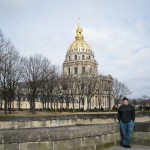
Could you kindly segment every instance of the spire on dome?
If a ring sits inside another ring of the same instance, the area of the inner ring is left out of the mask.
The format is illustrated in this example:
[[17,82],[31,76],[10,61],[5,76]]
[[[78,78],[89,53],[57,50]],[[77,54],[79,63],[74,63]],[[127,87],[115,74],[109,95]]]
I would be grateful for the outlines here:
[[80,18],[78,18],[78,29],[80,25]]
[[79,22],[80,18],[78,18],[78,28],[76,30],[76,35],[75,39],[78,40],[83,40],[84,38],[83,34],[82,36],[82,31],[83,31],[81,27],[80,26]]

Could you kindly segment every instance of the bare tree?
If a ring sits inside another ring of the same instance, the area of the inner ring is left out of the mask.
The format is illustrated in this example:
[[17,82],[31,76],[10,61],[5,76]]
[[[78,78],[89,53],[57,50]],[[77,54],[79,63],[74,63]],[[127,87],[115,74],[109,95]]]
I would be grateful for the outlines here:
[[4,37],[3,33],[0,31],[0,68],[2,65],[4,60],[6,55],[7,55],[5,51],[6,50],[7,42],[5,38]]
[[69,96],[71,100],[73,108],[72,107],[74,113],[75,109],[75,105],[76,97],[78,91],[77,87],[78,79],[75,77],[70,76],[69,80],[68,78],[69,88]]
[[104,81],[104,92],[107,96],[108,104],[108,110],[110,111],[112,106],[111,105],[112,100],[113,102],[114,97],[113,84],[113,79],[110,75],[105,77],[107,79],[105,80]]
[[91,101],[94,95],[97,93],[99,85],[97,84],[98,82],[98,77],[86,77],[84,81],[84,83],[85,87],[84,87],[86,99],[87,99],[87,111],[91,110]]
[[106,96],[105,89],[105,82],[103,80],[104,77],[101,75],[99,77],[98,87],[97,92],[99,107],[99,112],[101,110],[102,106],[102,102]]
[[0,31],[0,78],[1,80],[1,75],[3,68],[2,68],[5,62],[7,54],[6,51],[8,43],[4,37],[3,33]]
[[[45,75],[47,75],[45,72],[47,72],[46,67],[44,67],[45,65],[46,58],[41,56],[42,55],[35,55],[35,56],[27,58],[24,58],[23,69],[24,67],[24,72],[23,77],[26,84],[26,86],[28,90],[28,97],[30,104],[30,111],[34,113],[35,113],[35,99],[39,96],[40,90],[43,84],[43,76],[45,79]],[[43,74],[44,72],[45,74],[44,76]]]
[[21,75],[20,65],[21,61],[20,56],[18,52],[15,48],[12,43],[8,42],[7,43],[5,50],[5,59],[3,61],[3,65],[1,67],[1,76],[0,81],[1,83],[2,93],[5,103],[5,114],[7,111],[7,109],[9,109],[9,113],[11,113],[11,111],[16,92],[17,83],[19,82]]
[[25,84],[25,83],[21,81],[23,80],[20,80],[17,85],[16,92],[16,97],[17,107],[20,112],[21,108],[21,104],[22,105],[21,101],[24,100],[25,100],[26,96],[26,92],[27,94]]
[[119,79],[115,78],[114,77],[113,84],[113,89],[114,97],[116,101],[117,106],[118,108],[118,104],[120,100],[123,96],[127,96],[127,95],[131,94],[131,92],[127,86],[123,83],[117,80]]
[[69,109],[70,100],[72,100],[70,95],[72,87],[71,88],[72,84],[71,85],[72,81],[71,82],[70,78],[67,78],[62,75],[61,76],[59,80],[59,93],[58,93],[60,97],[59,96],[60,106],[61,104],[60,108],[60,112],[62,108],[61,108],[63,105],[64,99],[66,103],[66,109]]
[[51,107],[50,108],[52,111],[53,109],[53,105],[52,104],[54,103],[54,99],[55,89],[58,85],[58,76],[59,78],[58,73],[58,67],[54,65],[51,65],[49,69],[48,79],[46,85],[46,90],[44,91],[46,91],[48,107],[49,109],[49,102]]
[[84,111],[84,106],[85,104],[84,99],[85,101],[85,97],[84,94],[85,96],[84,92],[85,94],[84,87],[85,87],[84,82],[84,76],[83,76],[79,79],[78,80],[76,84],[76,87],[78,91],[79,105],[79,109],[81,109],[81,104],[83,106],[82,108]]

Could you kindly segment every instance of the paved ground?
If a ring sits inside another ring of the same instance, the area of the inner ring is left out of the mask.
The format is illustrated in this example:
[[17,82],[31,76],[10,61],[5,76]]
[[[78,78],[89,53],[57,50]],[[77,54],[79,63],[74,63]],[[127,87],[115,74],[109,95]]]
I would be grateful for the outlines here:
[[132,150],[150,150],[150,146],[146,146],[136,145],[132,145],[132,148],[125,148],[120,146],[114,147],[112,147],[106,150],[123,150],[127,149]]

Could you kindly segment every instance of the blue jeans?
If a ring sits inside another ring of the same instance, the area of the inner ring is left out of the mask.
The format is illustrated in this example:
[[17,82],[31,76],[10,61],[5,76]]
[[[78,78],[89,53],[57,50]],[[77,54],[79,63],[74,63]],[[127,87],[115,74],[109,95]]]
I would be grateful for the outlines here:
[[121,131],[122,141],[124,145],[130,145],[131,136],[132,136],[134,128],[134,123],[135,122],[131,121],[127,123],[120,122],[120,127]]

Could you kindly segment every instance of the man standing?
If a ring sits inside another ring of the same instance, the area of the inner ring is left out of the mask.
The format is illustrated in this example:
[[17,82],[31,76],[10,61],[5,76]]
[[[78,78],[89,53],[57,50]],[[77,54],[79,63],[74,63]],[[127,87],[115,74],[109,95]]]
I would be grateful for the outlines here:
[[122,138],[122,143],[125,148],[131,148],[130,143],[131,137],[133,133],[134,128],[135,112],[134,107],[130,104],[129,103],[127,98],[125,96],[122,100],[123,105],[120,106],[118,110],[118,116],[117,116],[120,123],[120,126]]

